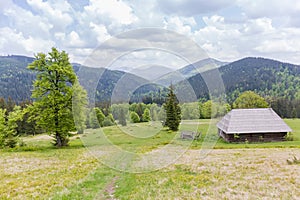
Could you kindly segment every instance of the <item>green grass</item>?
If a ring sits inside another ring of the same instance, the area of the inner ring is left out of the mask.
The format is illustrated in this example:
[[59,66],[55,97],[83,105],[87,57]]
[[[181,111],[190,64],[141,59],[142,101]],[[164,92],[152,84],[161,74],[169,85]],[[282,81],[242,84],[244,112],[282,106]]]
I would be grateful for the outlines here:
[[[246,187],[236,186],[234,180],[235,174],[226,174],[225,168],[229,168],[244,162],[243,167],[239,166],[234,167],[235,172],[241,177],[248,173],[244,168],[251,169],[254,175],[258,169],[257,165],[268,166],[285,173],[280,180],[274,178],[272,174],[267,174],[269,184],[278,181],[292,189],[300,183],[293,175],[288,176],[286,160],[293,156],[293,152],[297,153],[300,146],[300,119],[285,119],[286,123],[293,129],[293,141],[240,144],[227,143],[219,138],[212,147],[217,152],[216,156],[224,160],[216,163],[213,156],[205,162],[192,157],[181,163],[173,164],[166,168],[148,173],[127,173],[114,170],[100,163],[86,147],[101,146],[104,150],[112,144],[123,150],[135,153],[144,154],[171,143],[179,146],[190,145],[190,149],[197,151],[201,149],[206,137],[215,139],[216,133],[215,120],[184,121],[181,125],[179,131],[175,133],[161,127],[160,123],[152,124],[146,123],[130,124],[126,127],[115,126],[92,130],[87,130],[80,140],[78,136],[72,138],[69,147],[58,149],[51,145],[52,139],[44,135],[40,135],[22,138],[27,145],[13,149],[0,150],[0,199],[105,199],[110,198],[110,193],[114,193],[115,197],[119,199],[173,199],[178,198],[185,199],[200,199],[204,197],[222,198],[226,197],[226,189],[222,184],[226,185],[227,180],[233,187],[246,192],[257,189],[255,184]],[[184,130],[203,132],[199,141],[182,141],[179,137],[179,133]],[[281,152],[281,159],[269,157],[274,151]],[[297,172],[296,165],[289,165],[289,169]],[[293,196],[276,195],[280,198],[292,198]],[[255,158],[256,154],[250,154],[253,150],[261,157]],[[219,195],[213,194],[217,185]],[[262,191],[268,190],[262,186]],[[225,152],[227,156],[220,156]],[[87,145],[81,144],[83,140]],[[227,151],[234,153],[228,155]],[[256,177],[257,181],[263,181]]]

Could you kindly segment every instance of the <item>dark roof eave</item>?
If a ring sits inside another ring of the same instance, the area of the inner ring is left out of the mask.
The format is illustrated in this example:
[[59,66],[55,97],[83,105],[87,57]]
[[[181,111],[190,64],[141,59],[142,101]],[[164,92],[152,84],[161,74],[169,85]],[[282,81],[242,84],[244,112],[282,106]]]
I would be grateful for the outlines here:
[[292,132],[292,130],[286,131],[288,130],[284,130],[282,131],[272,131],[268,132],[270,131],[258,132],[253,132],[249,131],[245,132],[228,132],[222,131],[226,134],[259,134],[274,133],[279,133],[277,134],[281,133],[285,133]]

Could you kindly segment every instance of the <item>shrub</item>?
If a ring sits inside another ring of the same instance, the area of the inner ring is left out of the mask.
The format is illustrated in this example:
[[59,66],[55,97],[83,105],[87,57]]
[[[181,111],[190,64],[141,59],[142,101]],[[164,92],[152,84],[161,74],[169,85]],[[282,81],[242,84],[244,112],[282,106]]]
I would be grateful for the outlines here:
[[132,123],[136,123],[140,122],[140,118],[138,114],[135,112],[131,112],[130,114],[130,118]]

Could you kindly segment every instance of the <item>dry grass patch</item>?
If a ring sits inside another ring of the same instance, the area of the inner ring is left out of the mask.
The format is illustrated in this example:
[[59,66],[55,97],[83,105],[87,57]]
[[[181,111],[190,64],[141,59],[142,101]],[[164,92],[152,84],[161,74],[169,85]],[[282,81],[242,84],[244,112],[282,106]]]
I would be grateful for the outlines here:
[[[200,173],[207,171],[213,184],[209,185],[204,188],[198,188],[199,192],[189,197],[195,199],[199,198],[208,199],[283,199],[297,199],[300,195],[299,185],[300,185],[300,165],[288,165],[286,161],[288,158],[294,155],[300,155],[300,149],[239,149],[235,150],[213,150],[208,156],[203,159],[200,158],[200,150],[191,150],[183,157],[177,161],[177,164],[182,164],[190,167],[193,172]],[[204,196],[203,190],[206,191]]]
[[0,153],[0,199],[44,199],[50,196],[50,195],[79,181],[86,176],[89,172],[93,170],[98,163],[93,157],[86,155],[86,150],[82,148],[80,149],[50,149],[45,152],[8,152]]

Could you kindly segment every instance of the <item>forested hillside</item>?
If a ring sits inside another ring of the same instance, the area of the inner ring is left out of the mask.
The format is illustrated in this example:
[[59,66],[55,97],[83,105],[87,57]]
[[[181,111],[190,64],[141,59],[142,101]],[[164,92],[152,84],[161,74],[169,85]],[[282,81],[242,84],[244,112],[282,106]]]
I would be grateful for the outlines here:
[[[227,100],[232,103],[240,93],[244,91],[251,90],[256,92],[265,97],[283,97],[291,100],[299,97],[300,85],[300,66],[262,58],[245,58],[220,67],[219,70],[226,90]],[[208,97],[208,91],[201,75],[199,74],[189,78],[188,81],[193,87],[198,98]],[[212,71],[208,71],[203,73],[207,75]]]
[[[296,99],[300,99],[300,67],[296,65],[290,64],[268,59],[260,58],[245,58],[220,67],[219,69],[225,86],[227,101],[231,104],[241,92],[249,90],[254,91],[273,102],[277,102],[278,99],[282,99],[291,101]],[[137,89],[131,93],[130,102],[143,102],[148,103],[155,102],[161,104],[166,93],[166,89],[162,86],[155,84],[148,84],[148,81],[138,76],[120,71],[114,71],[101,68],[97,69],[93,68],[89,68],[89,70],[105,70],[98,84],[96,94],[96,101],[110,101],[112,93],[116,86],[121,87],[117,89],[125,90],[140,85],[142,86],[134,89]],[[35,59],[29,57],[21,56],[2,56],[0,59],[0,97],[7,99],[9,97],[18,102],[30,99],[32,83],[35,77],[35,73],[25,68]],[[193,88],[198,99],[209,99],[208,91],[205,83],[201,75],[197,74],[184,81],[177,84],[177,88],[182,89],[186,86],[187,81]],[[78,64],[72,64],[76,73],[82,67]],[[206,71],[207,74],[212,73],[211,71]],[[182,69],[189,69],[188,66]],[[122,101],[122,98],[115,100]]]
[[[77,74],[80,69],[86,71],[88,76],[94,73],[102,75],[98,83],[96,92],[88,94],[91,95],[95,95],[96,101],[99,102],[110,102],[114,89],[118,89],[127,92],[120,94],[119,92],[119,97],[114,99],[114,101],[123,101],[128,100],[136,102],[142,101],[147,102],[151,102],[153,101],[162,104],[163,101],[161,96],[165,93],[164,87],[154,84],[148,84],[148,81],[142,78],[132,74],[120,71],[104,69],[105,68],[88,68],[76,63],[72,63],[74,70]],[[8,98],[16,102],[20,102],[30,100],[33,80],[35,79],[35,73],[27,69],[27,66],[35,59],[30,57],[20,56],[11,56],[0,56],[0,96],[8,101]],[[127,91],[132,88],[137,90],[132,90],[132,95],[128,99]],[[89,81],[95,81],[88,78],[85,79]],[[117,84],[118,88],[115,88]],[[94,72],[98,71],[98,73]]]
[[[272,108],[283,117],[300,117],[300,66],[263,58],[250,58],[252,57],[239,60],[223,66],[219,68],[226,92],[226,99],[228,103],[232,104],[233,102],[242,92],[250,90],[255,92],[267,99]],[[209,94],[205,82],[200,74],[188,78],[188,82],[193,88],[197,97],[205,100],[209,99]],[[183,88],[187,83],[182,82],[176,87]],[[212,72],[212,71],[208,71],[203,74],[208,77]]]
[[26,69],[27,65],[33,61],[33,58],[26,57],[22,56],[2,56],[0,59],[0,97],[8,98],[9,97],[16,101],[23,101],[30,98],[30,91],[32,87],[32,82],[35,78],[35,74],[32,72]]

